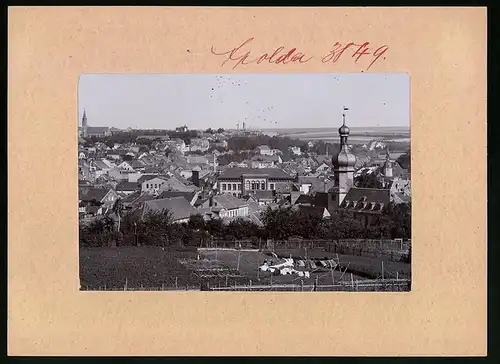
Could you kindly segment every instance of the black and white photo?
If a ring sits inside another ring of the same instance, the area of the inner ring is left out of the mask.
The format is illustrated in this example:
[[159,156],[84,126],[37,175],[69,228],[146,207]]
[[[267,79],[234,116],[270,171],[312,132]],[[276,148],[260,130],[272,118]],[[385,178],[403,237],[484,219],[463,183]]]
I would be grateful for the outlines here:
[[80,289],[87,291],[265,291],[324,292],[411,291],[411,154],[410,131],[410,77],[405,73],[333,74],[81,74],[78,87],[78,186]]

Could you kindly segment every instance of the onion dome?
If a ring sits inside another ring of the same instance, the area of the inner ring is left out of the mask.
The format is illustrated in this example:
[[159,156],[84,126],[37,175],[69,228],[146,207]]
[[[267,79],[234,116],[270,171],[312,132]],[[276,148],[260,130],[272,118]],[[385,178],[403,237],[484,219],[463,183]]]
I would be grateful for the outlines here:
[[347,148],[348,147],[343,147],[337,156],[332,157],[332,164],[334,168],[345,167],[353,167],[356,163],[356,159],[355,155],[350,152]]
[[350,130],[344,123],[338,130],[339,135],[341,136],[345,136],[349,135],[350,131]]

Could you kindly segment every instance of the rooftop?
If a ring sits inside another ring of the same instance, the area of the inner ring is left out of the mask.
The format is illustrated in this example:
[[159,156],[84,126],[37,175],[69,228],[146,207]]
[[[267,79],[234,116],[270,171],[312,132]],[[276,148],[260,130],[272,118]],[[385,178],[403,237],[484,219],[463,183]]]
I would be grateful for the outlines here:
[[243,200],[228,194],[224,194],[220,195],[216,195],[213,199],[215,203],[216,202],[218,207],[223,207],[227,209],[233,209],[241,207],[248,206],[248,204]]
[[188,218],[192,215],[198,212],[195,208],[190,205],[186,198],[180,196],[177,197],[149,200],[144,203],[144,212],[149,211],[162,211],[167,210],[172,213],[174,221]]
[[225,170],[220,174],[219,178],[223,179],[226,178],[240,178],[244,176],[268,176],[271,178],[275,178],[294,179],[291,176],[281,169],[277,168],[251,168],[235,167],[233,168],[229,168]]

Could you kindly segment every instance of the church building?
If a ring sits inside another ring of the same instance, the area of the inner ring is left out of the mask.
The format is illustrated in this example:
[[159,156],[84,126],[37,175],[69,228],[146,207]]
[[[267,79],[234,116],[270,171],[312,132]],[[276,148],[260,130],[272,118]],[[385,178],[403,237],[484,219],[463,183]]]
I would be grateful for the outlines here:
[[94,127],[88,126],[86,111],[84,109],[82,120],[82,125],[79,129],[79,136],[82,136],[83,138],[98,137],[104,137],[111,136],[111,128],[109,127]]

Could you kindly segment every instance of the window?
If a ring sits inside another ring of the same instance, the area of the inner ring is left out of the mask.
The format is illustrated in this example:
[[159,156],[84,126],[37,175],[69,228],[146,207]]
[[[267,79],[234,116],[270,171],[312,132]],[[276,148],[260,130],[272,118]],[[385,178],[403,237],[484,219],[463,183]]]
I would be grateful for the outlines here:
[[149,184],[146,184],[146,188],[149,188]]
[[222,190],[225,191],[226,189],[226,184],[222,184]]
[[237,185],[237,189],[240,190],[241,190],[241,185],[239,182]]
[[245,188],[246,190],[250,189],[250,181],[246,180],[245,183]]
[[261,189],[264,190],[265,190],[265,182],[262,182],[261,185]]
[[255,189],[258,190],[260,189],[260,184],[261,183],[257,182],[255,184]]
[[254,190],[255,190],[255,183],[253,180],[251,183],[251,189]]
[[230,184],[228,184],[227,187],[227,188],[230,192],[232,185]]
[[275,184],[274,183],[270,183],[270,189],[273,190],[275,189]]
[[238,188],[236,186],[238,185],[234,184],[233,185],[233,190],[236,190]]

